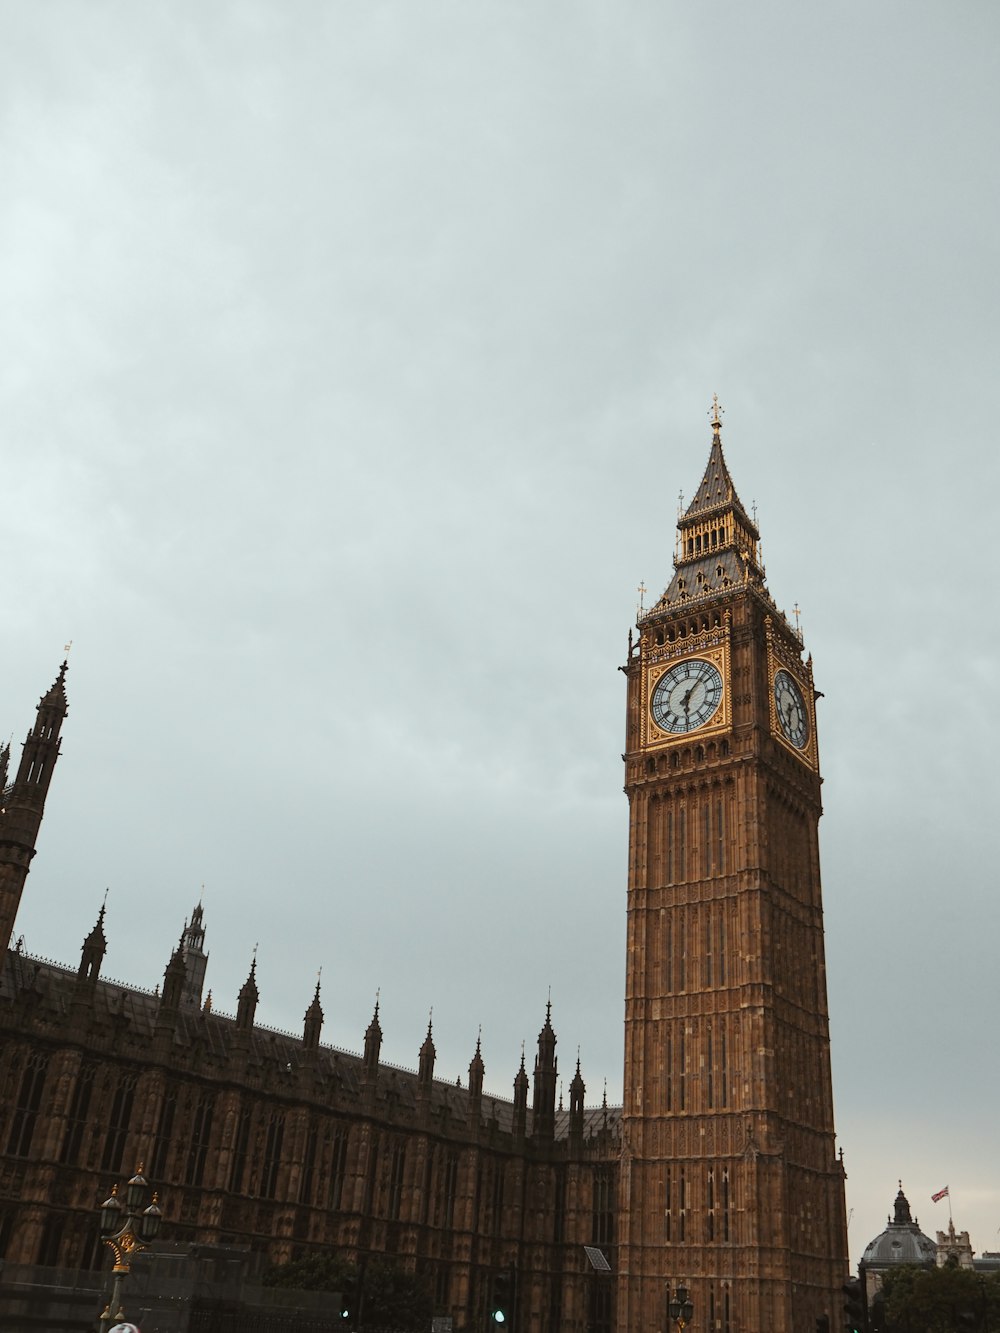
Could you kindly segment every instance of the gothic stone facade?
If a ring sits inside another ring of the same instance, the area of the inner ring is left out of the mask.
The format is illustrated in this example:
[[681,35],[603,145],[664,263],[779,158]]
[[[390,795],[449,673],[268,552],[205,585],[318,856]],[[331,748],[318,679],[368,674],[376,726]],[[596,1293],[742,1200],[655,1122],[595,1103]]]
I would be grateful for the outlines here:
[[[377,1006],[360,1058],[322,1044],[319,987],[298,1039],[256,1025],[257,985],[252,966],[233,1018],[214,1012],[205,997],[204,921],[196,907],[156,994],[101,979],[105,944],[103,910],[73,970],[10,950],[0,976],[0,1251],[8,1261],[87,1267],[102,1263],[95,1213],[111,1182],[141,1162],[163,1196],[165,1239],[242,1245],[279,1261],[332,1249],[351,1259],[385,1255],[428,1278],[438,1311],[461,1328],[482,1328],[494,1276],[514,1271],[517,1333],[663,1327],[667,1284],[686,1279],[702,1326],[723,1333],[791,1333],[839,1322],[840,1284],[848,1272],[843,1169],[835,1154],[817,834],[820,786],[811,659],[766,590],[756,528],[738,499],[726,466],[716,411],[708,468],[679,526],[674,578],[628,642],[625,784],[630,810],[624,1109],[587,1110],[578,1067],[566,1111],[556,1105],[556,1038],[547,1012],[530,1085],[523,1059],[509,1101],[483,1093],[483,1060],[477,1046],[466,1089],[436,1079],[430,1029],[414,1073],[384,1066]],[[0,939],[10,938],[36,843],[66,711],[65,666],[41,702],[13,783],[0,752]],[[612,1277],[595,1270],[588,1245],[608,1256]]]

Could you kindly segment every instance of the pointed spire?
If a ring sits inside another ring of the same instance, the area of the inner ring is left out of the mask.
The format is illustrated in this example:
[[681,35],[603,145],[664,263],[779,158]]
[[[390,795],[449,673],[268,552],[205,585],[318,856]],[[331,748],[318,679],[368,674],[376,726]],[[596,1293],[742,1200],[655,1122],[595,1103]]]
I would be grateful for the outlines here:
[[711,410],[712,441],[705,471],[692,499],[678,520],[674,578],[661,598],[639,621],[647,622],[661,612],[674,610],[680,604],[752,583],[763,586],[764,571],[759,552],[760,537],[755,520],[749,516],[737,493],[722,448],[722,409],[714,395]]
[[584,1121],[584,1103],[586,1088],[582,1078],[579,1047],[578,1052],[575,1073],[570,1085],[569,1116],[569,1130],[571,1138],[577,1142],[582,1140]]
[[532,1130],[533,1136],[550,1140],[554,1134],[557,1076],[557,1060],[555,1054],[557,1040],[551,1022],[551,996],[547,1002],[545,1022],[538,1036],[538,1051],[535,1062],[533,1086],[533,1113]]
[[318,975],[316,983],[314,996],[304,1015],[303,1045],[306,1050],[317,1050],[324,1016],[320,1001],[320,979]]
[[367,1075],[372,1076],[377,1073],[381,1044],[383,1035],[379,1020],[380,991],[377,991],[375,1007],[373,1017],[365,1034],[364,1055],[364,1064]]
[[418,1082],[422,1088],[428,1088],[432,1082],[436,1053],[432,1035],[432,1027],[433,1009],[431,1009],[429,1017],[426,1036],[419,1050],[418,1071]]
[[173,952],[165,970],[160,1007],[161,1011],[176,1011],[180,1007],[185,983],[186,971],[183,954],[183,933]]
[[246,980],[239,993],[236,1022],[238,1030],[246,1032],[252,1029],[257,1005],[259,998],[259,993],[256,981],[256,958],[257,948],[255,944],[250,969]]
[[470,1100],[478,1103],[482,1095],[485,1068],[481,1052],[481,1026],[477,1038],[475,1051],[469,1067],[469,1088]]
[[84,941],[81,953],[81,960],[78,971],[78,980],[92,982],[97,981],[107,947],[104,926],[107,898],[107,889],[95,924]]

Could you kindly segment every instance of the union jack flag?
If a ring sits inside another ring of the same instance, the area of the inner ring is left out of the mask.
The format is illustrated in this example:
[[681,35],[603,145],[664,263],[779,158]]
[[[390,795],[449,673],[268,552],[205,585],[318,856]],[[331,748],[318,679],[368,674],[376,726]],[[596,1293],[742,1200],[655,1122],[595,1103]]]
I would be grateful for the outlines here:
[[941,1190],[931,1195],[932,1201],[936,1202],[949,1195],[949,1187],[946,1186]]

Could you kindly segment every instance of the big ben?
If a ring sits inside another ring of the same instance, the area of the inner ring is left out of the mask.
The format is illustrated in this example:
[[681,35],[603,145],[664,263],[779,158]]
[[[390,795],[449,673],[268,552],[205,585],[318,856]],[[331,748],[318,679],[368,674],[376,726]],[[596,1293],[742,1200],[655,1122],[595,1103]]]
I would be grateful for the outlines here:
[[727,1333],[807,1333],[840,1326],[841,1284],[848,1272],[843,1167],[837,1156],[834,1133],[818,838],[821,796],[813,671],[799,632],[778,609],[767,590],[756,525],[738,499],[723,453],[721,412],[714,401],[709,462],[693,499],[679,519],[673,578],[654,607],[641,611],[627,664],[626,790],[630,811],[624,1095],[619,1248],[619,1331],[664,1328],[668,1288],[684,1281],[691,1292],[697,1327]]

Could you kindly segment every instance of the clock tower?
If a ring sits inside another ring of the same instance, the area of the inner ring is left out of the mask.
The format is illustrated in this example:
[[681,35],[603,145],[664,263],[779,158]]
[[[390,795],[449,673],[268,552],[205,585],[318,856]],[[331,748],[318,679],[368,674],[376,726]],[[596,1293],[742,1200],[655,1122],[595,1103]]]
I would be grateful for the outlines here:
[[818,841],[821,801],[812,664],[798,631],[776,607],[766,587],[757,528],[736,494],[722,451],[720,408],[714,401],[709,462],[694,498],[679,520],[674,576],[657,604],[641,613],[627,663],[626,791],[630,808],[624,1095],[620,1214],[618,1329],[664,1328],[668,1286],[688,1285],[698,1327],[725,1333],[804,1333],[840,1325],[841,1285],[848,1273],[843,1167],[835,1151]]

